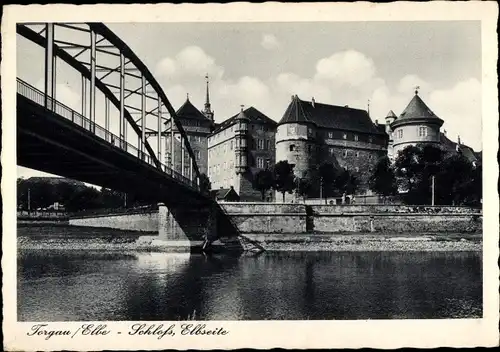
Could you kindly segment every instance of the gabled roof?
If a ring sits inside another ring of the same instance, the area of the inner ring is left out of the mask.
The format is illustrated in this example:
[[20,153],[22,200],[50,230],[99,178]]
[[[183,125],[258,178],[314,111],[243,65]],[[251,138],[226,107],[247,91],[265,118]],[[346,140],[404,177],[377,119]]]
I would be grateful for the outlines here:
[[441,146],[442,146],[447,150],[453,152],[459,152],[466,158],[471,162],[477,161],[481,158],[478,157],[478,153],[474,152],[474,150],[470,147],[464,144],[459,144],[448,139],[444,133],[440,133],[440,140]]
[[375,125],[369,116],[367,111],[364,110],[325,104],[316,102],[304,101],[300,99],[295,95],[292,100],[279,123],[280,124],[297,122],[312,123],[319,127],[352,131],[356,132],[378,134],[382,133]]
[[251,122],[256,123],[261,123],[270,125],[274,127],[277,125],[277,122],[273,120],[255,108],[254,107],[250,107],[246,109],[218,124],[217,125],[213,133],[216,133],[232,125],[241,113]]
[[212,196],[217,200],[239,200],[240,198],[236,191],[235,191],[233,187],[229,188],[223,188],[211,191]]
[[428,107],[418,95],[417,92],[413,98],[408,105],[400,115],[399,119],[404,119],[425,118],[438,118]]
[[187,99],[183,105],[178,109],[176,113],[178,117],[182,118],[191,119],[204,120],[211,121],[202,113],[191,103],[189,99]]

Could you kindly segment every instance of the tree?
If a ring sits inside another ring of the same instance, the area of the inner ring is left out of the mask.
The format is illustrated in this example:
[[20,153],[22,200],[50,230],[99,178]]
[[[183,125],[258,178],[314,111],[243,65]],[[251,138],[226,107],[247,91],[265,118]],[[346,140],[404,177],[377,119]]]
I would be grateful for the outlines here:
[[460,205],[474,203],[477,193],[474,188],[474,184],[477,180],[477,173],[475,171],[471,162],[463,156],[459,154],[450,154],[443,161],[440,168],[437,173],[435,183],[436,181],[436,200],[438,204],[445,204]]
[[203,172],[200,176],[199,182],[200,192],[206,194],[210,194],[211,188],[211,182],[208,176],[204,173]]
[[265,170],[260,170],[255,176],[253,180],[253,188],[257,190],[261,193],[261,198],[264,202],[265,198],[265,193],[272,188],[274,184],[273,173],[268,169],[263,169]]
[[443,160],[446,156],[446,153],[438,147],[433,145],[417,145],[415,146],[409,146],[399,152],[395,162],[396,173],[398,188],[404,193],[403,200],[408,204],[429,204],[431,196],[431,179],[439,173],[442,167]]
[[275,164],[273,168],[274,188],[278,192],[282,193],[283,198],[283,202],[285,202],[285,193],[287,192],[291,194],[295,188],[295,181],[293,171],[293,165],[289,164],[287,160],[283,160]]
[[329,163],[330,162],[325,162],[319,166],[318,171],[318,175],[320,179],[320,185],[321,189],[320,190],[325,200],[325,204],[327,204],[327,200],[329,196],[334,194],[335,188],[335,181],[338,174],[333,164]]
[[334,189],[340,194],[350,194],[350,195],[354,194],[358,187],[358,182],[355,176],[351,174],[348,170],[344,170],[339,173],[335,179],[334,185]]
[[302,197],[305,203],[306,198],[309,194],[312,189],[313,183],[311,179],[312,178],[307,177],[297,178],[297,187],[296,191],[298,195]]
[[369,180],[369,186],[372,191],[378,194],[383,196],[385,202],[386,197],[395,195],[397,192],[397,186],[395,174],[394,170],[391,166],[391,162],[387,156],[383,156],[385,157],[380,158],[375,166],[375,168]]

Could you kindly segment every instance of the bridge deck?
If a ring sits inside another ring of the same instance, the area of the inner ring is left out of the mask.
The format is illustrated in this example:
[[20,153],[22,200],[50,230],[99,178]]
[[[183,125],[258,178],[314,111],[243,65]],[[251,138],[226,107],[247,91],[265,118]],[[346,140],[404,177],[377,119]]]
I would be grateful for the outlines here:
[[160,201],[168,204],[197,202],[206,203],[210,199],[200,193],[196,184],[163,165],[163,170],[155,167],[145,154],[138,158],[141,154],[134,146],[126,145],[116,136],[97,125],[91,126],[90,121],[70,108],[56,102],[54,112],[44,107],[42,103],[44,98],[43,93],[24,83],[18,81],[17,108],[17,152],[19,165],[129,193],[138,193],[153,201]]

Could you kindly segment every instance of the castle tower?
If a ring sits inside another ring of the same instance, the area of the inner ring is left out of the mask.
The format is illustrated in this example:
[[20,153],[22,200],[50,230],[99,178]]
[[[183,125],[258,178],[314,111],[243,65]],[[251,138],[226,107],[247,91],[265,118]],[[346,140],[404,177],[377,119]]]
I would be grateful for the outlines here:
[[398,118],[390,124],[393,136],[393,155],[396,156],[399,151],[410,145],[415,145],[421,143],[440,143],[440,129],[444,122],[432,112],[418,95],[418,90],[415,90],[415,95],[408,105]]
[[249,118],[245,114],[242,106],[240,112],[235,120],[235,170],[236,174],[243,174],[247,169],[248,164],[247,155],[248,150],[247,148],[248,130],[248,126]]
[[393,132],[391,128],[391,124],[397,119],[397,117],[394,112],[390,110],[385,118],[385,129],[386,133],[388,136],[388,149],[387,154],[388,156],[391,161],[394,155],[393,152]]
[[[294,165],[294,174],[298,177],[303,177],[304,175],[316,161],[316,144],[315,146],[316,125],[307,112],[303,104],[307,103],[300,100],[297,95],[294,95],[289,105],[282,118],[278,124],[276,136],[276,162],[285,160]],[[315,109],[315,101],[312,100],[310,108]]]
[[203,112],[204,115],[213,122],[214,120],[214,112],[211,108],[209,92],[209,77],[207,73],[205,77],[206,79],[206,99]]

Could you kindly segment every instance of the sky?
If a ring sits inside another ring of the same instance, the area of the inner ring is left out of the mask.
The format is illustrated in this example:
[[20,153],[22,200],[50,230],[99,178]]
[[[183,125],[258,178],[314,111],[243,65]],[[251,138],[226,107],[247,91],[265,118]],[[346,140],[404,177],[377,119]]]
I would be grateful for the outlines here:
[[[481,151],[481,30],[479,21],[385,22],[367,22],[195,23],[114,23],[107,24],[136,54],[155,76],[176,110],[183,104],[188,93],[191,102],[201,110],[205,100],[205,74],[210,76],[210,98],[216,121],[220,122],[237,113],[242,105],[254,107],[279,122],[293,94],[304,100],[315,98],[316,102],[367,109],[369,104],[370,116],[382,122],[390,109],[399,116],[413,96],[416,85],[420,87],[419,94],[433,112],[445,121],[443,128],[450,139],[455,140],[459,134],[462,142]],[[17,54],[18,76],[38,87],[42,87],[43,60],[37,59],[43,52],[25,40],[19,40]],[[72,107],[79,106],[79,85],[71,82],[69,69],[59,65],[58,69],[68,73],[57,85],[57,99]],[[18,167],[18,174],[25,177],[33,175],[33,170]]]

